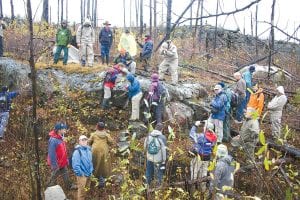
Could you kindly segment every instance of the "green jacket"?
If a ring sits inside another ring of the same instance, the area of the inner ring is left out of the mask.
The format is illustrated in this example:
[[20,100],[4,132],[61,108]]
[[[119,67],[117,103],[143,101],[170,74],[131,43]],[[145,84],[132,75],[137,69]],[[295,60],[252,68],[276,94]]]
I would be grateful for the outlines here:
[[71,32],[68,28],[60,28],[57,32],[56,37],[56,41],[57,45],[63,46],[67,46],[71,41],[72,37]]

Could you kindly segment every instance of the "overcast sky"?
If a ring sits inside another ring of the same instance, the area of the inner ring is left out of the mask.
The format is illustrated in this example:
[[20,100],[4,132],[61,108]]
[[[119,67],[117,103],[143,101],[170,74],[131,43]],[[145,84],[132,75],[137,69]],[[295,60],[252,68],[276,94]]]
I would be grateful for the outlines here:
[[[275,24],[282,29],[291,34],[294,32],[295,28],[299,26],[300,22],[300,14],[299,10],[300,6],[300,0],[276,0],[275,17]],[[123,0],[98,0],[98,24],[100,25],[105,20],[109,20],[113,26],[123,26]],[[241,31],[245,30],[247,34],[251,34],[251,12],[254,19],[255,15],[255,11],[256,7],[252,5],[251,9],[234,15],[219,17],[218,26],[227,28],[228,29],[235,29],[240,28]],[[265,21],[270,22],[271,8],[273,0],[263,0],[259,3],[258,12],[258,18],[260,22],[258,28],[258,33],[265,33],[260,36],[267,39],[269,31],[265,32],[268,28],[270,26],[262,22]],[[68,20],[71,22],[80,22],[80,0],[69,0],[69,13]],[[177,14],[172,16],[172,22],[176,21],[177,17],[176,15],[180,15],[185,8],[189,4],[190,0],[173,0],[172,11]],[[130,26],[130,2],[132,2],[131,17],[132,25],[135,25],[135,0],[125,0],[126,4],[126,25]],[[160,23],[166,19],[166,4],[167,0],[157,0],[158,14],[158,23]],[[216,12],[216,4],[217,0],[204,0],[204,15],[213,14]],[[235,10],[235,0],[220,0],[220,5],[219,12],[223,11],[224,12]],[[36,16],[35,21],[40,20],[42,9],[42,0],[31,0],[34,14],[36,11]],[[14,0],[15,8],[15,14],[23,16],[25,15],[24,0]],[[51,22],[57,22],[57,0],[48,0],[51,7]],[[144,23],[149,24],[149,0],[144,0]],[[10,0],[3,0],[3,7],[4,15],[10,16]],[[236,0],[236,7],[241,8],[249,4],[252,0]],[[276,39],[285,39],[287,38],[280,33],[276,31]],[[215,18],[209,18],[206,23],[213,25],[215,24]],[[195,1],[193,8],[194,17],[196,15],[197,1]],[[185,17],[189,17],[191,12],[187,12]],[[300,37],[300,31],[298,31],[297,37]]]

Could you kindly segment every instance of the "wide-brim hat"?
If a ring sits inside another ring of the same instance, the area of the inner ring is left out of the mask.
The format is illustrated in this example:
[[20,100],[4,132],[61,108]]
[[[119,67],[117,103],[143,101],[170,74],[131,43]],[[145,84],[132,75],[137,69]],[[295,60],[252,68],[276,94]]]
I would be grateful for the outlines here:
[[102,24],[105,25],[112,25],[108,22],[110,21],[106,21]]

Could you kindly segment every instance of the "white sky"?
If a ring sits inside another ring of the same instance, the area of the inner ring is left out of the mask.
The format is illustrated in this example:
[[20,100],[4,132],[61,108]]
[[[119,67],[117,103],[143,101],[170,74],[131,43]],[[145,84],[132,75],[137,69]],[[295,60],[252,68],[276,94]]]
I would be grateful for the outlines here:
[[[300,4],[300,0],[276,0],[275,17],[275,24],[283,30],[291,34],[293,33],[295,28],[300,25],[300,11],[299,13]],[[105,20],[109,20],[113,26],[118,26],[123,27],[123,0],[98,0],[98,18],[99,26]],[[247,34],[251,34],[251,11],[254,20],[255,10],[255,5],[250,9],[235,15],[235,20],[232,15],[228,17],[219,17],[217,25],[229,29],[236,29],[238,26],[243,33],[244,27]],[[271,7],[273,0],[263,0],[259,3],[258,14],[259,21],[270,21]],[[68,20],[71,22],[80,22],[80,0],[69,0],[69,13]],[[172,10],[176,15],[180,15],[185,8],[189,4],[190,0],[173,0]],[[131,15],[132,21],[132,25],[135,25],[135,0],[125,0],[126,4],[126,25],[129,26],[130,16],[130,2],[132,2],[132,10]],[[157,0],[158,14],[157,19],[160,24],[163,18],[164,22],[166,18],[166,4],[167,0]],[[204,16],[209,13],[214,14],[216,10],[216,4],[217,0],[204,0]],[[36,12],[36,16],[35,21],[40,20],[42,9],[42,0],[32,0],[33,14]],[[235,9],[235,0],[220,0],[220,6],[224,13]],[[15,8],[15,15],[25,16],[24,0],[14,0]],[[51,7],[51,22],[57,22],[57,0],[48,0]],[[144,0],[144,23],[149,24],[149,0]],[[3,0],[3,7],[4,15],[10,16],[10,0]],[[236,0],[237,8],[241,8],[247,5],[254,0]],[[258,28],[258,34],[262,33],[268,29],[269,25],[263,23],[259,23]],[[286,36],[278,32],[275,32],[275,39],[286,39]],[[209,18],[206,23],[213,25],[215,24],[215,18]],[[194,15],[196,15],[197,4],[197,0],[196,0],[193,7]],[[269,34],[269,30],[266,33],[261,35],[261,38],[267,38]],[[173,15],[172,18],[172,22],[176,22],[177,16]],[[190,17],[190,11],[188,11],[184,17]],[[298,31],[297,37],[300,37],[300,31]],[[163,8],[163,16],[162,13],[162,6]]]

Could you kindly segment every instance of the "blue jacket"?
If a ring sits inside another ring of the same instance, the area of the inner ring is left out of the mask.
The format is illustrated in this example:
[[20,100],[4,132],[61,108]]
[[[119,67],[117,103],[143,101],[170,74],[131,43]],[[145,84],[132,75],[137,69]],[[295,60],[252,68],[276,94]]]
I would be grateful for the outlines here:
[[152,56],[153,48],[153,44],[152,40],[147,40],[144,45],[139,45],[143,48],[142,51],[142,57],[145,58],[150,58]]
[[216,110],[216,112],[212,112],[212,119],[216,119],[224,121],[225,117],[225,106],[227,102],[227,98],[224,92],[223,91],[221,92],[215,96],[215,97],[212,101],[210,105]]
[[141,89],[139,81],[131,74],[129,73],[126,78],[127,78],[127,79],[130,83],[129,87],[128,88],[128,96],[130,100],[133,96],[134,96],[138,94],[140,91],[141,93]]
[[2,97],[6,95],[8,96],[6,96],[7,98],[7,105],[2,108],[1,106],[0,108],[0,112],[9,112],[11,107],[12,99],[16,97],[19,93],[17,92],[0,92],[0,97]]
[[100,31],[99,36],[99,40],[102,46],[103,45],[108,45],[110,47],[112,44],[113,38],[113,34],[111,30],[111,29],[106,30],[106,28],[104,28]]
[[247,71],[243,73],[243,79],[244,79],[246,83],[246,87],[249,88],[253,87],[252,86],[252,74],[248,69]]
[[77,145],[73,153],[72,160],[72,167],[74,172],[76,176],[81,176],[90,177],[94,169],[93,166],[92,160],[92,156],[91,147],[87,146],[85,146]]

